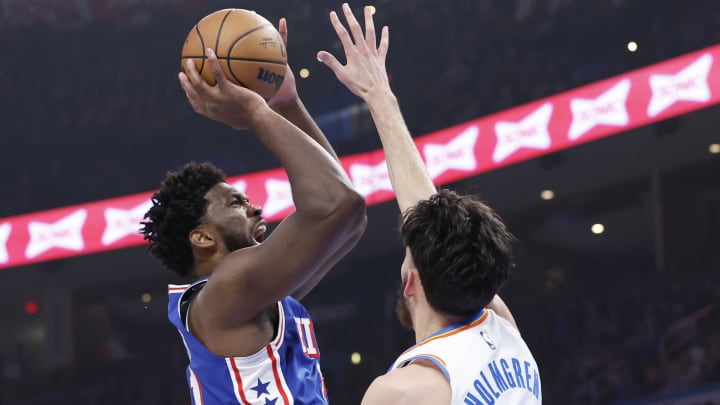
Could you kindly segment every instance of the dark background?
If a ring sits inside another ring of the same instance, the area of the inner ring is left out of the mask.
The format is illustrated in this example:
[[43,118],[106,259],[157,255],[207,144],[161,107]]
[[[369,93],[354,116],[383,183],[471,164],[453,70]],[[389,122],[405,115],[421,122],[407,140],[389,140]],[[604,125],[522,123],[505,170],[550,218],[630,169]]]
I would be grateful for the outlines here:
[[[638,403],[662,395],[687,396],[710,388],[720,392],[720,160],[707,146],[719,142],[720,108],[716,106],[465,180],[447,187],[481,196],[503,216],[517,237],[517,268],[503,292],[540,367],[545,404]],[[3,191],[0,218],[155,189],[165,172],[191,160],[213,162],[232,175],[278,167],[276,162],[249,133],[238,133],[192,112],[176,80],[184,37],[199,18],[225,6],[253,9],[273,21],[287,16],[290,30],[289,59],[294,71],[308,67],[311,77],[297,80],[301,96],[341,156],[381,148],[366,109],[314,57],[319,49],[338,53],[339,46],[326,14],[341,2],[155,0],[116,2],[97,0],[0,0],[0,170]],[[391,26],[389,72],[412,134],[420,135],[706,47],[720,42],[720,6],[717,1],[475,0],[379,0],[375,24]],[[4,318],[0,342],[0,404],[188,404],[184,373],[186,357],[181,341],[166,319],[166,283],[176,281],[139,247],[0,271],[0,310]],[[365,388],[414,340],[395,320],[393,310],[403,252],[397,236],[398,210],[393,202],[368,208],[369,228],[359,245],[304,301],[314,318],[331,402],[338,404],[359,403]],[[544,202],[538,195],[545,188],[554,189],[557,198]],[[603,235],[591,234],[590,225],[600,222],[607,228]],[[24,308],[32,299],[40,311],[30,315]],[[630,53],[625,47],[631,39],[639,44],[638,52]],[[360,365],[349,362],[353,351],[363,355]]]

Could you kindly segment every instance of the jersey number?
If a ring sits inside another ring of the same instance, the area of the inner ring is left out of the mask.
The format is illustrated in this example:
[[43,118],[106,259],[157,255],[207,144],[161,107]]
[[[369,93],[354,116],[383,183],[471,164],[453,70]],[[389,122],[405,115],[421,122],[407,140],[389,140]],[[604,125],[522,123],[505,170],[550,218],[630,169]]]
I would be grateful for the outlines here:
[[314,332],[312,321],[308,318],[297,318],[296,316],[295,320],[298,330],[304,353],[307,357],[316,358],[320,356],[320,354]]

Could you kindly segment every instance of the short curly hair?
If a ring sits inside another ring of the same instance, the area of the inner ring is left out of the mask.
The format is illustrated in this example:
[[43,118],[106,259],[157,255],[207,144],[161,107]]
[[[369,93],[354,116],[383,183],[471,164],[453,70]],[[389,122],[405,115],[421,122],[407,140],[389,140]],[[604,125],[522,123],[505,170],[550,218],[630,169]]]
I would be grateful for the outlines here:
[[499,216],[489,207],[474,197],[460,195],[448,190],[441,190],[429,198],[420,202],[402,214],[401,235],[404,243],[409,249],[423,285],[428,302],[436,310],[452,315],[471,316],[487,305],[506,281],[513,266],[512,255],[512,244],[515,240]]
[[220,169],[209,163],[201,163],[189,162],[178,172],[168,171],[165,178],[161,183],[160,189],[152,195],[152,206],[145,215],[140,232],[149,243],[148,252],[156,257],[170,270],[181,276],[190,277],[193,271],[194,259],[188,236],[191,231],[201,224],[207,208],[206,193],[217,184],[226,181],[226,176]]

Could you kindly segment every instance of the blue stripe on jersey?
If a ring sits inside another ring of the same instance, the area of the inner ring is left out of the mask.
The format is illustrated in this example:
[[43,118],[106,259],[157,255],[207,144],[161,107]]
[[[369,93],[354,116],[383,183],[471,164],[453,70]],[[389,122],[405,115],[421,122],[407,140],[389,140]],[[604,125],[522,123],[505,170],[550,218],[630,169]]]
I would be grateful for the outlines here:
[[[187,349],[190,361],[186,373],[194,405],[207,404],[256,404],[275,403],[279,405],[284,404],[284,396],[296,405],[313,404],[327,405],[319,362],[319,353],[312,349],[313,357],[307,356],[308,348],[306,342],[315,340],[309,316],[304,307],[297,301],[290,297],[280,300],[284,322],[284,329],[277,331],[283,334],[251,357],[223,358],[212,353],[185,328],[180,311],[181,300],[186,291],[175,287],[170,290],[169,298],[168,317],[170,321],[179,331]],[[296,325],[303,322],[308,326],[300,328]],[[192,285],[207,282],[201,280]]]

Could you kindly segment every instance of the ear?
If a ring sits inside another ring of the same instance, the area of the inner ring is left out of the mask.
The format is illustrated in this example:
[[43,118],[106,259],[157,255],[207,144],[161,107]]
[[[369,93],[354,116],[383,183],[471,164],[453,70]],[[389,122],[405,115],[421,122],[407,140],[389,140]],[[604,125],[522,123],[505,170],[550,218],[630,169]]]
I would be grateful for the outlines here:
[[409,298],[418,294],[419,289],[422,289],[422,285],[419,276],[418,271],[414,269],[409,270],[407,274],[407,281],[403,290],[403,295],[405,298]]
[[192,246],[203,249],[212,247],[216,245],[216,242],[214,237],[207,228],[201,226],[192,230],[189,235],[189,240]]

